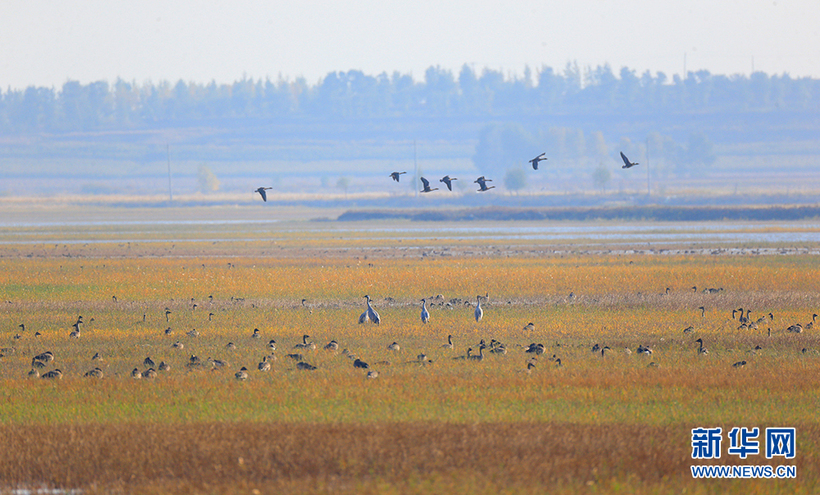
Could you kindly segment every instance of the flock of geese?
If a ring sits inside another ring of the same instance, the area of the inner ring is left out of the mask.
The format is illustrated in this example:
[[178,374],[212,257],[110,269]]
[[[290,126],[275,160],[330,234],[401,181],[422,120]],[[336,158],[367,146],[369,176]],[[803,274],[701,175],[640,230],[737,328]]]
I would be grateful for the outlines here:
[[[485,192],[496,187],[492,185],[488,186],[487,183],[492,181],[492,179],[487,179],[482,175],[472,182],[479,185],[477,192]],[[538,170],[539,162],[549,160],[546,156],[546,151],[528,161],[534,170]],[[422,176],[420,179],[422,186],[421,193],[428,193],[440,189],[436,187],[430,187],[430,183],[428,179]],[[448,190],[452,192],[452,182],[459,179],[445,175],[438,182],[445,184]],[[620,155],[624,163],[622,169],[627,169],[637,165],[637,162],[631,162],[622,151]],[[267,195],[266,190],[273,189],[270,187],[259,187],[252,192],[258,193],[265,202],[267,201]],[[406,171],[394,171],[388,175],[396,182],[400,182],[401,175],[406,174]]]
[[[485,355],[507,355],[508,345],[492,338],[488,344],[483,338],[477,344],[469,346],[465,354],[451,359],[475,362],[483,362]],[[64,376],[60,368],[44,371],[46,367],[55,361],[55,355],[51,350],[35,355],[31,360],[31,370],[27,375],[32,378],[60,379]],[[310,340],[310,336],[305,334],[283,357],[295,361],[297,370],[312,371],[319,368],[305,360],[305,351],[317,351],[317,344]],[[146,357],[141,363],[143,370],[137,365],[129,375],[134,379],[152,379],[163,373],[171,370],[171,365],[164,361],[157,363],[150,357]],[[738,330],[757,329],[761,324],[775,321],[772,312],[757,319],[751,319],[752,310],[742,308],[732,310],[731,318],[739,323]],[[185,365],[188,370],[222,370],[231,367],[227,361],[209,358],[203,360],[192,354]],[[539,355],[548,354],[548,348],[542,343],[534,343],[524,346],[515,346],[529,356],[524,372],[528,373],[536,367]],[[371,365],[346,348],[340,353],[351,360],[353,368],[367,370],[366,378],[375,379],[380,375]],[[268,352],[255,367],[260,372],[271,372],[271,362],[277,359],[277,341],[271,338],[265,346]],[[365,294],[366,309],[358,318],[358,324],[372,323],[378,326],[381,322],[381,317],[373,307],[370,296]],[[789,326],[786,331],[792,333],[801,333],[805,330],[812,329],[818,315],[814,313],[807,324],[797,323]],[[476,322],[480,322],[484,314],[482,300],[486,302],[489,298],[489,294],[476,296],[474,316]],[[427,305],[428,301],[425,297],[421,302],[420,320],[426,325],[430,320],[430,313]],[[80,338],[84,318],[80,316],[72,326],[74,330],[69,335],[70,339]],[[105,374],[98,364],[83,375],[89,378],[102,379]],[[699,337],[694,342],[697,346],[696,354],[703,356],[710,355],[703,338]],[[405,362],[424,365],[432,364],[433,360],[423,352],[414,359]],[[593,353],[599,353],[602,358],[613,348],[597,343],[590,348]],[[636,354],[650,356],[655,352],[651,347],[641,344],[636,347]],[[248,368],[243,366],[234,374],[237,380],[248,380],[250,376]],[[332,340],[321,348],[329,352],[337,352],[341,349],[337,340]],[[447,336],[447,342],[439,346],[441,350],[455,350],[452,334]],[[15,347],[0,348],[0,357],[16,353]],[[401,350],[400,344],[394,341],[386,347],[387,351],[396,352]],[[555,367],[562,367],[562,361],[556,353],[549,358]],[[250,339],[262,339],[261,330],[254,329]],[[534,331],[535,325],[531,322],[522,328],[527,333]],[[171,346],[175,349],[185,349],[185,344],[178,340]],[[97,352],[92,358],[92,362],[99,363],[104,359]],[[733,363],[733,368],[740,368],[746,365],[746,360]],[[682,330],[684,335],[694,332],[692,325]],[[194,330],[185,333],[190,337],[196,337],[200,334]],[[230,350],[238,348],[230,341],[224,348]],[[373,365],[390,365],[390,361],[377,361]],[[748,352],[755,354],[763,348],[759,345]],[[702,318],[705,314],[704,307],[698,307]],[[624,354],[632,354],[632,349],[625,347]],[[657,367],[658,363],[653,361],[647,366]],[[559,350],[563,347],[557,342],[554,347]],[[20,324],[21,329],[25,332],[25,324]],[[171,334],[170,328],[163,333]],[[771,337],[771,327],[767,333]],[[809,351],[804,348],[802,354]]]

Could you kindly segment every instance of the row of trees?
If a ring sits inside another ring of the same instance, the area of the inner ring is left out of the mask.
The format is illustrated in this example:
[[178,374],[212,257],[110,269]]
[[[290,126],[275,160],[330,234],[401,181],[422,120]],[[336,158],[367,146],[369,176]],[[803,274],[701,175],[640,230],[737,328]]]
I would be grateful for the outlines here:
[[395,73],[372,76],[358,71],[332,72],[312,86],[303,79],[252,80],[247,78],[228,84],[185,82],[136,83],[118,80],[113,83],[102,81],[85,84],[69,80],[59,89],[33,86],[25,89],[8,89],[0,94],[0,130],[7,132],[62,131],[142,128],[182,125],[219,119],[316,119],[461,117],[470,119],[506,116],[538,116],[547,114],[678,113],[705,112],[788,111],[803,112],[820,110],[820,80],[756,72],[749,76],[714,75],[707,71],[689,72],[684,80],[676,75],[671,80],[663,73],[638,73],[623,67],[616,76],[608,65],[582,69],[576,64],[567,64],[562,72],[545,66],[535,73],[528,69],[519,77],[507,77],[500,71],[485,69],[479,73],[465,64],[457,74],[438,67],[431,67],[425,72],[423,81],[416,81],[408,74]]

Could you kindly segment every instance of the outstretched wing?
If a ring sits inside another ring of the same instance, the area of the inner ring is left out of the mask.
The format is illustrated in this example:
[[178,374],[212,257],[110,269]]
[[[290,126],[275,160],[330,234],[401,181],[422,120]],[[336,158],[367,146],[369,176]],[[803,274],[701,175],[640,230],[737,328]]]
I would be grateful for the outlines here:
[[266,195],[265,188],[261,187],[256,190],[256,192],[257,192],[261,195],[262,199],[266,202]]
[[620,152],[620,155],[623,161],[627,167],[630,167],[632,165],[630,161],[628,159],[623,152]]
[[422,177],[420,177],[420,179],[423,184],[424,189],[428,189],[429,187],[429,182],[426,178]]

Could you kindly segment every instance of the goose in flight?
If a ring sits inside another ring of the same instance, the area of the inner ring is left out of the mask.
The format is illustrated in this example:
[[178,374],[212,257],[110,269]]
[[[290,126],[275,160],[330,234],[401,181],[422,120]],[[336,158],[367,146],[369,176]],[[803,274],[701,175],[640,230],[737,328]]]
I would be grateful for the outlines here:
[[540,161],[545,161],[549,159],[545,157],[545,152],[530,160],[528,161],[532,164],[533,170],[538,170],[538,165]]
[[267,195],[265,191],[273,188],[271,187],[260,187],[253,191],[256,192],[260,194],[264,202],[268,201],[267,200]]
[[438,188],[430,188],[429,186],[429,182],[426,178],[422,177],[420,177],[420,179],[423,185],[423,189],[419,192],[425,193],[432,192],[430,191],[438,190]]
[[405,174],[407,173],[403,171],[404,172],[392,172],[390,175],[390,176],[394,181],[399,182],[400,182],[400,175]]
[[487,179],[483,176],[482,176],[478,178],[473,182],[479,184],[480,190],[479,188],[478,192],[484,192],[489,190],[490,189],[495,188],[495,186],[488,186],[487,187],[486,182],[490,182],[493,180],[491,179]]
[[448,176],[450,175],[447,175],[440,179],[440,182],[444,182],[447,187],[449,191],[452,191],[452,181],[457,180],[457,178],[452,178]]
[[627,169],[639,164],[640,163],[634,162],[630,162],[629,160],[623,152],[620,152],[620,155],[623,161],[624,161],[624,165],[622,167],[623,169]]

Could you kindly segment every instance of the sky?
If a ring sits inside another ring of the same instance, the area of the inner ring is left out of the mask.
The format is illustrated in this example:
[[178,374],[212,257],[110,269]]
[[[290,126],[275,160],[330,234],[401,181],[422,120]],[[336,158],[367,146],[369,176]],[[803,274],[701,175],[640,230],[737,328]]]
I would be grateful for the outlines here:
[[465,63],[479,72],[484,68],[500,70],[509,77],[522,77],[527,66],[535,73],[546,65],[560,72],[570,60],[591,67],[608,63],[616,74],[624,67],[642,72],[673,74],[704,69],[716,74],[749,74],[753,69],[773,74],[820,78],[820,3],[816,0],[574,0],[511,0],[494,2],[471,0],[408,1],[404,0],[306,0],[295,2],[280,0],[238,0],[226,1],[156,0],[6,0],[0,20],[0,89],[22,89],[32,85],[59,88],[68,80],[113,82],[118,78],[139,83],[169,81],[230,83],[245,77],[254,79],[301,78],[314,85],[330,72],[356,70],[372,75],[397,71],[423,82],[425,69],[434,65],[457,73]]

